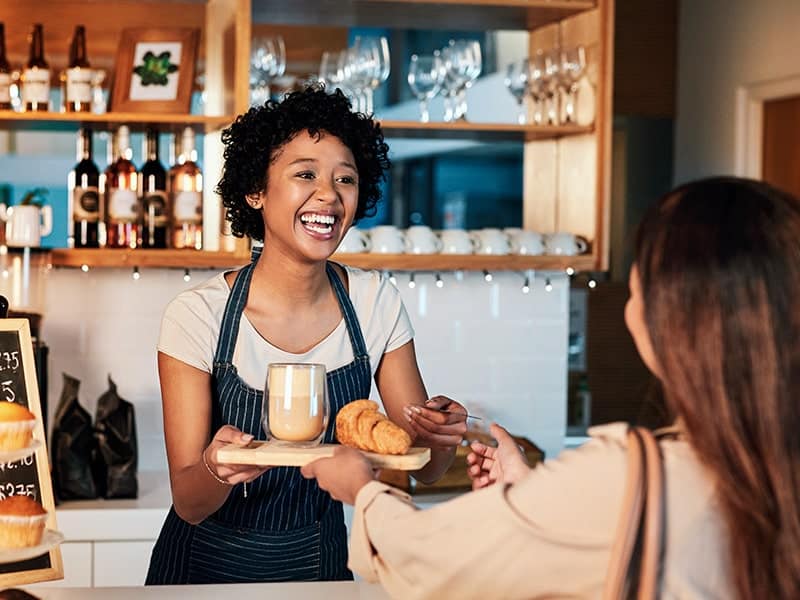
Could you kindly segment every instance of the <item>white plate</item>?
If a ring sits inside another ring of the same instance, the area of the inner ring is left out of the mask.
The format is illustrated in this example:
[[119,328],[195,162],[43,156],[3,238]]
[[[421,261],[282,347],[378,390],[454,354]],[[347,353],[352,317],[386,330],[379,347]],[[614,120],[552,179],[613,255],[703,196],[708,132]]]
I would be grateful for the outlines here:
[[39,545],[31,547],[17,548],[0,549],[0,563],[8,563],[26,560],[37,557],[47,552],[65,540],[62,532],[46,529]]
[[8,451],[0,451],[0,463],[7,463],[17,461],[27,457],[35,453],[41,445],[40,440],[32,440],[29,446],[21,449]]

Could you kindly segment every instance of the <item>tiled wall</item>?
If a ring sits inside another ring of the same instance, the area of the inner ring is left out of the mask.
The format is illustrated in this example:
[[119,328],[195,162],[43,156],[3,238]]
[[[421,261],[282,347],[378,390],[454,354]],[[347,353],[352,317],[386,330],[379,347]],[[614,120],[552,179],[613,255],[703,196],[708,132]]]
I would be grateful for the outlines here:
[[[563,274],[548,274],[553,289],[545,291],[545,274],[537,274],[527,295],[522,292],[523,278],[519,273],[496,273],[492,282],[487,284],[482,274],[444,274],[442,288],[437,287],[431,274],[416,274],[414,289],[408,288],[408,274],[397,274],[397,281],[415,328],[418,359],[429,395],[444,394],[460,400],[473,412],[506,425],[514,433],[528,436],[553,456],[562,448],[565,428],[569,283]],[[121,395],[136,405],[141,470],[166,469],[155,347],[163,308],[177,293],[214,274],[208,271],[192,272],[193,280],[186,283],[181,270],[144,269],[139,280],[133,280],[131,271],[120,269],[93,270],[86,274],[74,269],[55,269],[47,275],[42,337],[50,347],[49,411],[52,417],[61,389],[62,371],[81,379],[80,400],[93,413],[97,397],[105,390],[107,374],[112,374]]]

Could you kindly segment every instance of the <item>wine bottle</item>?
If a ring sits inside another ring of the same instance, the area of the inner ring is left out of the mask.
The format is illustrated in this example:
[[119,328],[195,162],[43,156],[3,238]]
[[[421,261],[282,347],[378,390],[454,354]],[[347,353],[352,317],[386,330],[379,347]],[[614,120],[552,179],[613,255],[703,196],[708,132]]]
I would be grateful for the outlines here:
[[43,28],[42,24],[35,24],[30,39],[30,53],[28,62],[22,74],[22,97],[26,111],[49,111],[50,77],[50,71],[49,66],[44,57],[44,49]]
[[83,25],[78,25],[75,29],[69,51],[69,63],[65,74],[66,78],[65,91],[65,104],[67,112],[87,112],[91,111],[92,91],[91,83],[92,73],[87,57],[85,28]]
[[68,247],[99,247],[100,235],[99,227],[100,215],[99,188],[99,170],[92,158],[92,131],[85,128],[79,131],[77,143],[77,163],[69,175],[68,180],[71,208],[70,212],[72,224],[69,230]]
[[10,91],[11,87],[11,69],[6,55],[5,38],[4,24],[0,22],[0,110],[9,110],[12,108]]
[[154,130],[147,130],[145,138],[144,154],[146,158],[139,175],[140,181],[142,212],[142,226],[140,230],[142,246],[146,248],[166,248],[169,226],[167,203],[167,174],[158,157],[158,132]]
[[127,126],[120,126],[116,136],[113,155],[114,159],[109,165],[104,175],[105,189],[104,188],[106,223],[106,246],[114,248],[126,247],[135,249],[138,245],[140,205],[137,192],[137,169],[131,161],[130,134]]
[[174,248],[187,248],[202,249],[202,238],[203,208],[202,199],[203,179],[202,172],[196,161],[197,157],[195,146],[195,134],[191,127],[186,127],[181,134],[180,151],[177,162],[171,168],[169,174],[169,188],[171,197],[172,215],[172,244]]

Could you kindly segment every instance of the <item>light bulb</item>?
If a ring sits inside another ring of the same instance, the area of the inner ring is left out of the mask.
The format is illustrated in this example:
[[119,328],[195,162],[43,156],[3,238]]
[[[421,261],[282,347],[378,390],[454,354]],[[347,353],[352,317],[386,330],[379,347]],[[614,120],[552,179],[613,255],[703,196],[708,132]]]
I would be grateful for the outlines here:
[[412,289],[414,289],[416,286],[414,273],[411,273],[409,277],[408,287]]
[[591,289],[592,289],[596,288],[597,284],[596,280],[592,279],[589,279],[588,283],[587,281],[587,286]]
[[184,270],[183,280],[186,282],[190,282],[191,278],[190,270],[188,268]]
[[484,275],[484,278],[486,282],[491,282],[493,278],[492,274],[487,270],[485,270],[483,271]]
[[391,271],[388,274],[389,281],[394,285],[396,285],[397,281],[396,278]]
[[435,280],[435,284],[437,288],[442,288],[444,284],[442,279],[439,273],[436,273]]
[[80,268],[85,273],[89,271],[89,266],[86,264],[82,264]]
[[545,282],[545,291],[547,292],[551,292],[553,288],[553,287],[549,278],[547,278]]
[[133,280],[139,280],[141,276],[138,267],[134,267],[132,275]]
[[527,295],[530,291],[530,285],[529,278],[526,276],[522,289],[522,293]]
[[572,268],[571,266],[566,268],[566,273],[569,277],[570,276],[574,275],[575,271],[574,268]]

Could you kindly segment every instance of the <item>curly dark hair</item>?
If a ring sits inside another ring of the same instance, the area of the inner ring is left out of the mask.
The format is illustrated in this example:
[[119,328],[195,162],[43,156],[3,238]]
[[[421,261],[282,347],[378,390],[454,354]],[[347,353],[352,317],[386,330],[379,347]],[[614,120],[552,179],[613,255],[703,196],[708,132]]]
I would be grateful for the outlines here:
[[251,108],[222,133],[222,141],[225,147],[223,174],[215,190],[222,198],[233,235],[240,237],[247,235],[256,240],[264,240],[264,226],[260,213],[246,202],[246,196],[258,193],[266,189],[268,167],[277,150],[304,131],[317,138],[324,132],[339,138],[353,153],[359,177],[358,202],[354,221],[375,214],[375,207],[381,196],[380,182],[385,179],[385,172],[389,167],[388,148],[379,124],[370,117],[360,113],[352,112],[350,102],[340,90],[329,93],[320,85],[316,84],[288,94],[279,102],[270,100],[261,106]]

